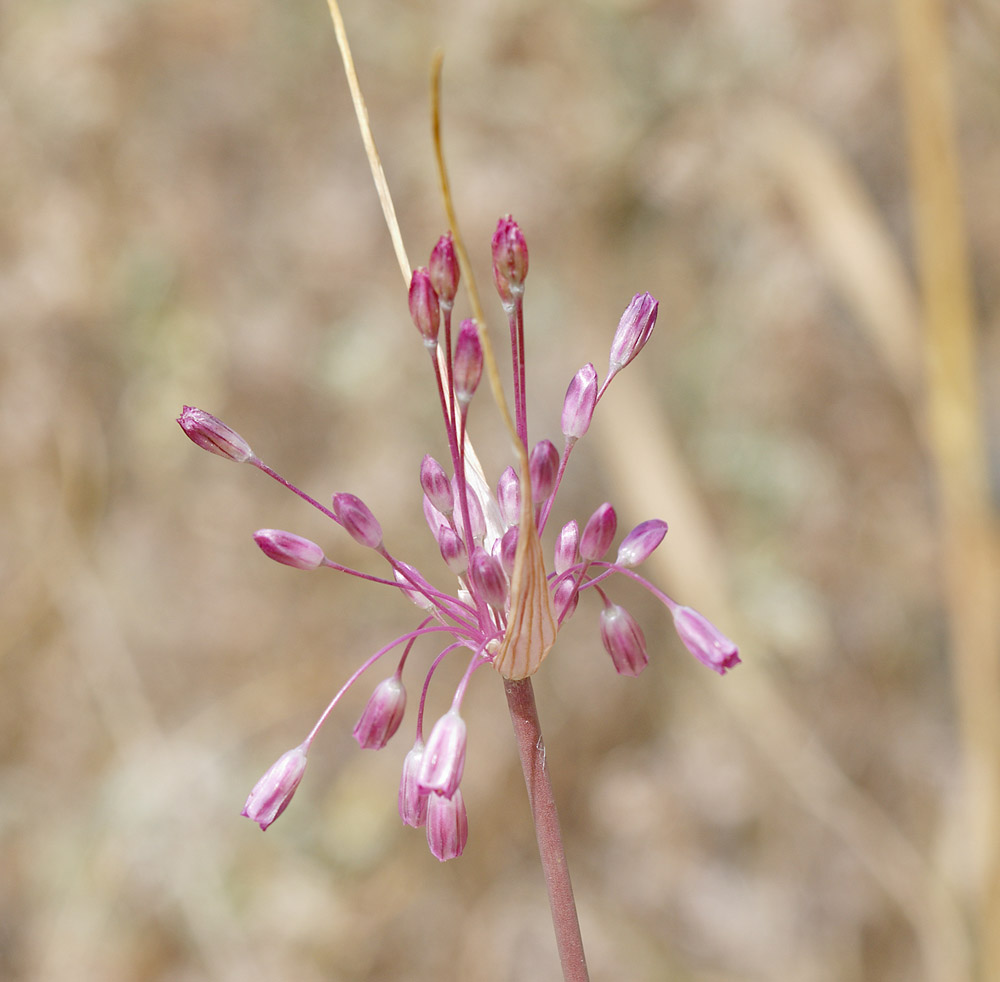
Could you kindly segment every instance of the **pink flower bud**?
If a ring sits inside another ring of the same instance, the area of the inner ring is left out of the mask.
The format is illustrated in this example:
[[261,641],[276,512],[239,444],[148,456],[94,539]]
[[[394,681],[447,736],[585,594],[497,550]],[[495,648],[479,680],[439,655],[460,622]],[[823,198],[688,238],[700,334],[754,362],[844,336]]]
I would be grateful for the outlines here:
[[646,343],[655,325],[659,303],[648,293],[636,294],[623,314],[613,339],[610,352],[609,375],[614,375],[632,361]]
[[578,371],[571,381],[565,397],[561,420],[562,432],[567,439],[578,439],[587,432],[595,410],[598,388],[598,379],[593,365],[589,363]]
[[610,503],[603,503],[593,514],[586,524],[580,539],[580,554],[584,560],[595,561],[602,559],[610,546],[615,534],[617,526],[617,520],[615,510]]
[[452,709],[438,719],[427,742],[418,778],[418,786],[426,792],[450,798],[458,788],[464,769],[467,740],[467,728],[465,722],[456,710]]
[[557,574],[562,574],[579,562],[579,528],[576,520],[570,520],[561,530],[554,549],[554,569]]
[[433,855],[442,862],[459,857],[464,850],[468,837],[468,820],[463,798],[460,790],[456,790],[450,799],[437,795],[431,795],[427,801],[426,822],[426,830],[428,845]]
[[517,223],[508,215],[499,220],[492,241],[492,256],[496,278],[505,280],[514,292],[522,287],[528,271],[528,252],[525,239]]
[[291,800],[303,776],[307,764],[306,752],[302,745],[283,754],[260,779],[253,788],[245,804],[241,814],[255,822],[264,830],[278,818]]
[[424,754],[424,744],[418,740],[407,754],[404,761],[398,799],[398,810],[404,824],[415,828],[423,826],[426,822],[428,794],[420,789],[417,780]]
[[460,277],[460,270],[453,243],[451,233],[446,233],[437,242],[431,253],[429,264],[429,271],[431,282],[443,306],[452,307],[456,295]]
[[506,527],[516,526],[520,520],[520,495],[519,478],[513,468],[509,466],[501,474],[497,487],[497,498],[502,519]]
[[430,455],[425,455],[421,464],[420,477],[420,484],[425,494],[431,503],[442,515],[447,516],[451,514],[453,505],[453,497],[451,484],[442,466]]
[[639,565],[659,546],[668,530],[667,522],[659,519],[651,519],[643,522],[636,526],[623,540],[619,547],[615,564],[619,566],[632,567]]
[[382,545],[382,529],[372,513],[359,497],[346,493],[338,493],[333,496],[333,510],[345,529],[359,544],[375,549]]
[[273,529],[261,529],[254,533],[254,540],[263,552],[274,561],[303,570],[311,570],[317,568],[325,558],[323,550],[315,543],[298,535],[285,531]]
[[532,500],[535,505],[540,505],[547,499],[554,489],[559,467],[559,452],[550,440],[542,440],[532,449],[529,459],[529,470],[532,494]]
[[569,619],[576,610],[579,599],[579,593],[576,583],[571,577],[559,583],[553,596],[553,603],[556,615],[561,622]]
[[672,611],[676,630],[683,643],[698,661],[722,675],[729,669],[741,663],[736,645],[724,635],[702,615],[689,607],[677,606]]
[[[486,523],[482,505],[478,497],[467,488],[466,500],[472,533],[474,541],[482,541],[486,532]],[[460,491],[457,480],[453,478],[453,495],[455,519],[460,531],[464,534],[464,528],[458,516],[462,514]]]
[[425,268],[421,267],[413,271],[409,289],[409,307],[412,319],[422,337],[426,347],[432,348],[436,347],[440,321],[440,305],[429,275]]
[[453,381],[456,398],[462,406],[468,406],[480,382],[483,366],[483,353],[478,331],[474,321],[466,318],[461,325],[455,347],[453,370]]
[[403,719],[406,703],[406,691],[401,681],[396,675],[385,679],[376,686],[353,730],[353,735],[362,749],[382,749],[395,733]]
[[442,557],[450,572],[457,576],[463,575],[469,567],[468,553],[459,535],[448,525],[442,525],[437,534],[437,540]]
[[425,494],[422,499],[423,512],[429,528],[436,541],[440,534],[441,529],[445,527],[450,527],[447,518],[437,510]]
[[254,456],[250,446],[241,436],[213,415],[193,407],[183,406],[181,415],[177,421],[186,435],[198,446],[210,452],[237,462],[244,462]]
[[509,281],[498,266],[494,265],[493,272],[494,284],[503,306],[505,310],[509,311],[513,308],[514,302],[511,286]]
[[500,561],[504,572],[509,578],[513,576],[515,566],[516,552],[519,535],[519,526],[513,524],[504,534],[500,543]]
[[415,568],[401,561],[397,565],[401,568],[394,571],[394,579],[400,584],[404,592],[415,605],[424,610],[430,611],[433,607],[433,601],[428,594],[432,593],[433,589],[423,576]]
[[469,578],[476,594],[496,609],[503,611],[506,604],[508,589],[507,580],[499,561],[487,553],[481,546],[477,546],[472,555],[469,566]]
[[634,677],[638,676],[648,663],[645,638],[639,625],[625,609],[615,604],[610,604],[601,611],[600,620],[600,627],[603,644],[611,657],[618,674]]

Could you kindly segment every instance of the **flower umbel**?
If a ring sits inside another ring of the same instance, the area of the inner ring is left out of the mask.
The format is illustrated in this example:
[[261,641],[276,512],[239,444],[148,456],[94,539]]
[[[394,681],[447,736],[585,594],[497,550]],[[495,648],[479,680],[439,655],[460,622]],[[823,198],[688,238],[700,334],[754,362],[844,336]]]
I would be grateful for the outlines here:
[[[642,522],[623,537],[613,563],[607,560],[619,524],[612,504],[603,502],[583,525],[568,520],[555,540],[548,565],[541,539],[576,443],[585,435],[609,384],[647,344],[656,322],[658,302],[648,293],[636,295],[625,310],[611,345],[608,375],[601,384],[593,365],[585,365],[570,380],[561,417],[562,450],[546,438],[536,443],[527,458],[527,474],[508,466],[492,489],[466,436],[468,412],[484,372],[484,345],[477,322],[466,318],[453,333],[452,315],[460,272],[450,235],[436,244],[427,265],[414,271],[409,294],[410,313],[429,356],[447,444],[448,468],[429,455],[422,457],[419,476],[424,515],[441,554],[448,589],[391,553],[379,521],[359,496],[338,491],[329,508],[295,487],[259,459],[241,436],[210,414],[186,406],[178,422],[192,441],[214,454],[254,465],[311,504],[388,567],[382,577],[331,560],[321,546],[290,532],[264,528],[254,536],[265,556],[303,571],[324,568],[371,581],[373,586],[410,600],[419,610],[417,626],[369,656],[335,695],[303,743],[280,758],[253,790],[242,813],[266,829],[286,807],[303,775],[306,754],[326,719],[367,669],[396,649],[403,649],[394,673],[376,686],[353,732],[361,748],[381,749],[397,731],[406,709],[403,671],[416,642],[438,641],[439,648],[423,676],[413,743],[404,763],[398,802],[404,824],[426,827],[430,850],[441,861],[461,855],[467,841],[468,823],[460,788],[469,733],[459,710],[475,670],[490,664],[511,683],[536,673],[563,624],[596,595],[599,632],[617,673],[636,677],[649,662],[645,635],[631,614],[607,596],[611,580],[616,574],[638,582],[671,611],[680,640],[698,660],[721,675],[740,662],[737,647],[698,613],[673,601],[634,571],[662,543],[668,524],[657,518]],[[513,426],[522,445],[528,447],[523,303],[528,265],[527,241],[510,216],[500,219],[492,242],[493,278],[508,322],[513,383]],[[423,721],[426,699],[439,664],[464,653],[466,668],[449,707],[424,740]]]

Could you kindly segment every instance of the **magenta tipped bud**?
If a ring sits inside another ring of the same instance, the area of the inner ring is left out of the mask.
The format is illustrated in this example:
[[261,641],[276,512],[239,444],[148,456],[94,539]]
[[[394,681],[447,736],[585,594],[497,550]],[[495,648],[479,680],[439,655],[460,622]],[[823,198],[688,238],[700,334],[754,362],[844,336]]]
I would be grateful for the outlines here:
[[645,561],[654,550],[659,546],[668,530],[667,522],[659,519],[651,519],[643,522],[636,526],[623,540],[619,547],[615,565],[627,567],[634,567]]
[[697,660],[721,675],[741,662],[736,645],[722,633],[702,615],[689,607],[677,606],[672,611],[675,627],[679,636],[684,644]]
[[442,515],[447,516],[451,514],[453,505],[453,496],[451,484],[442,466],[430,455],[425,455],[421,464],[420,477],[420,484],[429,501]]
[[601,560],[610,546],[615,534],[617,526],[617,519],[613,506],[609,503],[603,503],[593,514],[586,524],[580,539],[580,554],[584,560],[593,561]]
[[428,845],[433,855],[442,862],[459,857],[467,844],[468,834],[468,820],[463,798],[460,790],[456,790],[450,799],[437,795],[431,795],[427,802],[426,821],[426,832]]
[[655,325],[659,303],[648,292],[635,295],[623,314],[611,345],[609,368],[609,376],[615,374],[631,362],[646,343]]
[[451,234],[447,233],[438,240],[432,251],[429,262],[429,272],[431,283],[440,300],[442,306],[450,308],[453,304],[457,292],[460,276],[460,271]]
[[303,776],[307,764],[306,752],[302,745],[283,754],[259,780],[250,793],[241,814],[255,822],[264,830],[277,819],[290,802]]
[[519,526],[513,524],[504,534],[500,543],[500,560],[502,568],[509,579],[513,576],[515,565],[517,545],[519,537]]
[[579,526],[575,520],[570,520],[561,530],[554,549],[554,569],[557,574],[562,574],[579,562]]
[[360,498],[348,493],[338,493],[333,496],[333,510],[347,532],[360,544],[373,549],[379,548],[382,543],[382,529],[372,513]]
[[176,419],[186,435],[198,446],[210,452],[237,462],[245,462],[254,456],[249,444],[237,433],[212,414],[193,407],[183,406],[181,416]]
[[537,506],[541,505],[551,494],[554,488],[559,468],[559,454],[554,444],[548,440],[542,440],[532,449],[529,459],[529,470],[533,503]]
[[528,252],[525,239],[517,223],[508,215],[499,220],[492,241],[492,253],[495,280],[505,282],[513,293],[521,291],[528,271]]
[[378,683],[353,730],[353,736],[362,749],[382,749],[396,732],[403,718],[406,704],[406,692],[400,678],[393,676]]
[[450,572],[457,576],[463,575],[469,567],[468,553],[464,544],[454,529],[447,525],[441,525],[436,537],[442,557]]
[[508,591],[506,577],[499,561],[487,553],[481,546],[477,546],[472,555],[469,566],[469,579],[476,594],[491,606],[501,611],[505,608]]
[[610,604],[602,610],[600,617],[600,628],[603,643],[612,659],[616,671],[620,674],[632,677],[638,676],[648,663],[645,638],[641,629],[633,617],[623,608],[615,604]]
[[418,784],[418,777],[424,754],[424,745],[419,739],[407,754],[403,766],[398,799],[398,810],[403,823],[412,827],[422,827],[426,821],[428,797],[427,792],[421,790]]
[[595,411],[598,388],[597,373],[592,364],[589,363],[578,371],[571,381],[565,397],[561,420],[561,426],[564,436],[569,440],[579,439],[587,432]]
[[453,363],[453,381],[456,398],[463,407],[469,404],[479,384],[483,368],[483,351],[475,321],[467,319],[462,322],[456,343]]
[[520,488],[518,475],[509,465],[500,476],[497,487],[497,500],[504,525],[509,528],[518,524],[520,520]]
[[440,321],[440,304],[429,274],[426,268],[421,267],[413,271],[409,289],[409,307],[412,319],[422,337],[426,347],[432,348],[436,347]]
[[465,722],[456,710],[452,709],[438,719],[427,742],[418,778],[418,785],[424,791],[449,798],[454,795],[460,783],[464,768],[467,740],[467,728]]
[[561,622],[569,619],[575,611],[579,600],[579,593],[576,583],[569,577],[559,583],[553,596],[553,603],[556,615]]
[[321,565],[325,558],[323,550],[314,542],[292,533],[275,529],[261,529],[254,533],[254,541],[268,557],[279,563],[303,570],[312,570]]

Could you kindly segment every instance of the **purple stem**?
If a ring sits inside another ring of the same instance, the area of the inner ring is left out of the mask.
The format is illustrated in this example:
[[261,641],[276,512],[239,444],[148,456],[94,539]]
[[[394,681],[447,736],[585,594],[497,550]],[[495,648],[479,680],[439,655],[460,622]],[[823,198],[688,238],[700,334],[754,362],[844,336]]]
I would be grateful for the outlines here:
[[546,763],[546,755],[530,677],[518,680],[505,680],[505,690],[526,784],[549,900],[558,950],[565,982],[589,982],[589,976],[552,787]]

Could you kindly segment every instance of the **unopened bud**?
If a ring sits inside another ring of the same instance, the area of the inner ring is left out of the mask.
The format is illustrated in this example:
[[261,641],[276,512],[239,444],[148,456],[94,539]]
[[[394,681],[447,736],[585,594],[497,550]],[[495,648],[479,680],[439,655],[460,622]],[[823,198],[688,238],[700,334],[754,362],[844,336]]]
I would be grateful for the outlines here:
[[257,823],[265,831],[285,809],[291,800],[303,776],[307,764],[306,751],[300,746],[283,754],[260,779],[253,788],[245,804],[241,814]]
[[420,484],[427,498],[440,513],[446,516],[451,514],[453,501],[451,484],[442,466],[430,455],[425,455],[421,464],[420,477]]
[[554,444],[548,440],[542,440],[532,449],[529,459],[529,470],[533,503],[537,506],[542,504],[550,495],[554,489],[559,467],[559,454]]
[[353,735],[362,749],[382,749],[396,732],[403,718],[406,704],[406,692],[401,680],[396,676],[392,676],[378,683],[353,730]]
[[659,519],[653,519],[642,522],[626,535],[619,547],[615,564],[619,566],[632,567],[639,565],[659,546],[668,530],[667,522]]
[[645,638],[641,629],[633,617],[623,608],[615,604],[609,604],[600,613],[600,628],[603,643],[612,659],[616,671],[620,674],[632,677],[638,676],[648,663]]
[[436,347],[440,321],[440,304],[426,268],[421,267],[413,271],[409,289],[409,307],[412,319],[422,337],[426,347],[432,348]]
[[382,543],[382,531],[380,525],[363,501],[355,495],[347,493],[338,493],[333,496],[333,510],[347,532],[360,544],[376,550]]
[[460,277],[460,271],[451,234],[447,233],[440,238],[432,250],[429,262],[429,273],[432,284],[439,298],[442,305],[450,308],[453,304],[456,295]]
[[567,439],[578,439],[587,432],[595,410],[598,388],[597,373],[592,364],[589,363],[578,371],[571,381],[565,397],[561,420],[562,432]]
[[518,475],[509,465],[500,476],[497,487],[497,499],[502,519],[505,526],[510,527],[518,524],[520,520],[520,488]]
[[609,374],[614,375],[632,361],[646,343],[655,325],[659,303],[648,292],[635,295],[623,314],[613,339],[610,353]]
[[567,578],[559,583],[553,596],[553,603],[556,615],[561,622],[569,619],[575,611],[579,600],[579,591],[575,582],[572,578]]
[[316,543],[290,532],[274,529],[261,529],[254,533],[254,541],[268,557],[275,561],[298,569],[309,570],[317,568],[325,558],[323,550]]
[[418,740],[405,757],[403,766],[398,799],[398,810],[403,823],[412,827],[421,827],[426,823],[428,793],[420,789],[417,778],[422,764],[425,744]]
[[408,564],[400,561],[397,565],[401,568],[395,570],[394,575],[396,582],[400,584],[403,591],[415,605],[424,610],[430,611],[435,604],[431,598],[433,589],[423,576],[414,568]]
[[675,627],[679,636],[684,644],[697,660],[721,675],[741,662],[736,645],[722,633],[702,615],[689,607],[679,606],[672,610]]
[[463,798],[460,790],[456,790],[449,799],[438,795],[431,795],[427,801],[426,822],[426,832],[429,849],[436,858],[443,862],[461,855],[467,843],[468,837],[468,820]]
[[528,252],[525,239],[517,223],[508,215],[499,220],[492,241],[492,255],[496,280],[505,280],[514,293],[521,291],[528,271]]
[[438,719],[427,742],[418,778],[420,789],[450,798],[457,791],[464,769],[467,740],[467,725],[458,712],[452,709]]
[[494,608],[503,611],[506,604],[508,590],[506,577],[499,561],[488,553],[480,546],[476,546],[469,563],[469,578],[477,595]]
[[461,324],[455,348],[453,371],[453,381],[456,398],[462,406],[468,406],[479,384],[483,368],[483,352],[478,330],[474,321],[466,318]]
[[[486,521],[482,505],[477,495],[473,493],[467,481],[465,499],[468,510],[472,534],[474,542],[481,542],[486,534]],[[453,497],[456,523],[460,523],[457,516],[462,514],[460,489],[457,479],[453,479]],[[463,526],[459,524],[459,529],[464,532]]]
[[468,568],[469,564],[468,552],[461,538],[451,526],[443,525],[438,529],[437,540],[442,557],[450,572],[457,576],[463,575]]
[[500,543],[500,559],[501,565],[508,578],[512,578],[514,573],[516,556],[517,545],[519,537],[519,526],[513,524],[504,534]]
[[212,414],[193,407],[183,406],[181,415],[177,421],[186,435],[198,446],[210,452],[237,462],[244,462],[254,456],[250,446],[241,436]]
[[580,539],[580,553],[583,559],[590,561],[597,561],[602,559],[610,546],[615,534],[617,526],[617,519],[613,506],[609,503],[603,503],[593,514],[586,524]]

